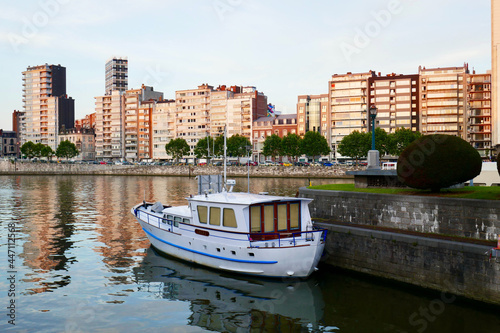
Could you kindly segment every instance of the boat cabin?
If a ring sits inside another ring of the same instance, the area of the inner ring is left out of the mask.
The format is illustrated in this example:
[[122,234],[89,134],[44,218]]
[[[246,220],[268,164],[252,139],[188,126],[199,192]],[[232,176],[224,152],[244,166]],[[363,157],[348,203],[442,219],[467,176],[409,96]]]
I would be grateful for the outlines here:
[[[216,200],[207,200],[205,203],[198,200],[191,201],[193,217],[193,221],[201,226],[208,228],[213,228],[226,231],[250,233],[252,240],[263,240],[280,238],[293,236],[292,234],[300,232],[302,227],[301,206],[304,199],[288,198],[276,200],[272,197],[260,195],[249,196],[246,202],[234,202],[235,198],[230,198],[234,201],[230,204]],[[255,200],[256,197],[261,200]]]

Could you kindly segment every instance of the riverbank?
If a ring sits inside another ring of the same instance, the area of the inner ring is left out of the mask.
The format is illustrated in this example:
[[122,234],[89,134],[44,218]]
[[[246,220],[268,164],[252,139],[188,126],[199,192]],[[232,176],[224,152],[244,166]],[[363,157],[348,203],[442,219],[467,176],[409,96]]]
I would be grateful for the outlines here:
[[[132,165],[102,165],[43,163],[0,161],[0,174],[59,175],[118,175],[151,176],[185,176],[187,177],[199,175],[222,174],[224,166],[154,166]],[[315,166],[304,167],[296,166],[285,167],[283,166],[250,166],[249,168],[245,166],[227,166],[227,176],[232,177],[247,177],[249,171],[250,177],[275,178],[341,178],[352,179],[352,176],[345,175],[346,170],[356,170],[358,167],[350,166],[337,166],[333,167]]]

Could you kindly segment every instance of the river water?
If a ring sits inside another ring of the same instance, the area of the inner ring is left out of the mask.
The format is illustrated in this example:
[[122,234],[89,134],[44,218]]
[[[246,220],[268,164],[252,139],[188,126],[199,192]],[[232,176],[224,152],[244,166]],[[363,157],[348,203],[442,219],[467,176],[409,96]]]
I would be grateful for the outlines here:
[[[1,314],[0,331],[29,332],[497,332],[500,327],[500,309],[462,300],[450,294],[443,294],[336,270],[325,266],[307,280],[265,280],[216,272],[160,256],[152,248],[130,211],[133,205],[144,200],[173,204],[185,203],[185,197],[196,192],[197,184],[193,178],[179,177],[89,176],[0,176],[1,268]],[[251,179],[251,191],[282,195],[295,195],[299,187],[309,184],[307,179]],[[246,178],[239,178],[236,190],[247,191]],[[314,179],[313,184],[330,183],[334,180]]]

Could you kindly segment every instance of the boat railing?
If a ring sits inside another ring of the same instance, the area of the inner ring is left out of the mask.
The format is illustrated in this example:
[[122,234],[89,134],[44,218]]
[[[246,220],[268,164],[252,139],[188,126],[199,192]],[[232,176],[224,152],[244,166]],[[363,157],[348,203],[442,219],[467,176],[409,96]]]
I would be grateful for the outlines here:
[[[250,243],[250,247],[285,247],[302,245],[304,242],[297,242],[300,240],[304,240],[305,242],[309,242],[314,241],[314,237],[319,233],[320,241],[325,242],[326,241],[327,229],[320,228],[308,231],[285,232],[252,233],[248,235],[248,239]],[[277,246],[275,245],[277,240]],[[255,244],[258,242],[258,245]]]

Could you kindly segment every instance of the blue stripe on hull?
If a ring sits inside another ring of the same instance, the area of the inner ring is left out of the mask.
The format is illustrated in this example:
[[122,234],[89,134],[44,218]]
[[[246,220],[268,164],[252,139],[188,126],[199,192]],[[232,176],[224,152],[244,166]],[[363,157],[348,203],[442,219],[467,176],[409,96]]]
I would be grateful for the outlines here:
[[248,260],[236,259],[218,256],[198,251],[177,245],[170,242],[164,240],[154,235],[150,232],[144,228],[142,229],[150,236],[154,238],[159,241],[171,246],[187,251],[206,256],[218,259],[230,261],[235,262],[247,263],[258,264],[274,264],[278,262],[276,261],[256,261]]

